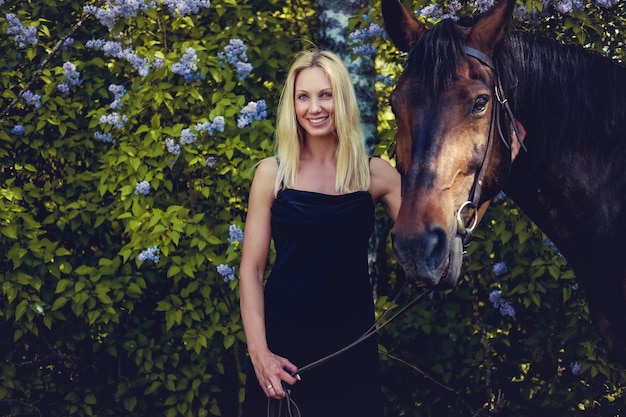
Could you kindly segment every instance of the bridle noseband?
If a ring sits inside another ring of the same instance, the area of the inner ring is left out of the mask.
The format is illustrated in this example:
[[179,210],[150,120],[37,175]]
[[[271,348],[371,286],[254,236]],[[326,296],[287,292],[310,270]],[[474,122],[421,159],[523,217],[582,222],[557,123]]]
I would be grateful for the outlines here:
[[[500,115],[501,109],[505,109],[507,117],[513,128],[515,136],[522,148],[526,151],[516,124],[515,118],[504,93],[499,75],[491,58],[484,53],[476,49],[465,46],[462,51],[467,55],[475,58],[493,71],[495,77],[494,88],[494,96],[498,102],[493,104],[492,108],[489,132],[487,140],[487,144],[484,156],[476,175],[467,201],[462,204],[456,213],[457,227],[457,234],[461,236],[464,248],[465,250],[478,223],[478,215],[477,211],[480,203],[481,194],[484,183],[484,178],[486,174],[486,163],[492,151],[496,128],[501,140],[507,149],[511,149],[511,144],[507,141],[507,137],[504,133],[500,121]],[[465,208],[469,208],[473,210],[467,222],[463,219],[462,212]],[[468,227],[468,223],[472,224]]]

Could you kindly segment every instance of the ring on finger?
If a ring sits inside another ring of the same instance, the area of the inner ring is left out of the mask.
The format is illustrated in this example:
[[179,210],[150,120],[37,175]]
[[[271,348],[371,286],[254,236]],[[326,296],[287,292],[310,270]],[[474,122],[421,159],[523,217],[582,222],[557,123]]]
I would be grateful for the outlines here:
[[268,390],[269,390],[273,389],[273,385],[271,384],[266,387],[267,389]]

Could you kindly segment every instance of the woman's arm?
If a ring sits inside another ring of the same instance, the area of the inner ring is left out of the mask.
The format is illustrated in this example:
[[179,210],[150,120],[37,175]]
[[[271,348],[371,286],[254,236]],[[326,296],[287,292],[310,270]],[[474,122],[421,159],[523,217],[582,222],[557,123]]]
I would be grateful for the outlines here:
[[395,222],[400,207],[401,199],[401,177],[397,170],[387,161],[377,157],[373,157],[370,162],[370,171],[371,179],[370,192],[376,201],[381,201],[391,219]]
[[259,383],[268,396],[281,399],[285,394],[280,383],[282,379],[291,385],[297,381],[284,369],[295,372],[297,368],[286,359],[273,354],[269,349],[266,338],[263,285],[264,275],[271,239],[271,208],[274,201],[274,181],[276,177],[278,168],[277,161],[273,158],[269,158],[262,161],[257,168],[252,184],[249,196],[248,209],[244,232],[242,256],[240,267],[240,301],[243,324],[249,352]]

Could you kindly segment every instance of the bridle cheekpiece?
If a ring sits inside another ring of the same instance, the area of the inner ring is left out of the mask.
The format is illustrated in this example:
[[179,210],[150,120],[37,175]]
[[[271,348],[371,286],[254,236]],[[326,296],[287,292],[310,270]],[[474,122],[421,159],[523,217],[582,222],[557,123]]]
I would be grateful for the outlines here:
[[[511,149],[511,144],[507,141],[507,137],[504,133],[500,121],[500,112],[502,108],[506,111],[506,115],[513,128],[515,136],[522,148],[526,151],[518,130],[513,113],[505,96],[500,79],[492,59],[484,53],[476,49],[465,46],[462,51],[467,55],[475,58],[493,71],[495,77],[494,86],[494,96],[499,103],[492,105],[491,119],[486,149],[480,166],[477,172],[467,201],[462,204],[456,212],[457,228],[457,234],[461,236],[464,248],[465,250],[478,223],[478,215],[477,211],[480,203],[480,198],[486,172],[485,166],[488,158],[492,151],[493,143],[493,138],[496,128],[501,140],[507,149]],[[463,218],[462,211],[466,208],[474,210],[466,222]]]

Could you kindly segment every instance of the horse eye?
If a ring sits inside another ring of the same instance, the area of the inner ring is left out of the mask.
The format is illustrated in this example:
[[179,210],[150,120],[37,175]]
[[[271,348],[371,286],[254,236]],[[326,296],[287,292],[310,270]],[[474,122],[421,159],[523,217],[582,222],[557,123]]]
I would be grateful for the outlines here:
[[475,101],[473,106],[472,111],[473,114],[477,114],[482,112],[486,109],[489,98],[487,95],[480,95]]

